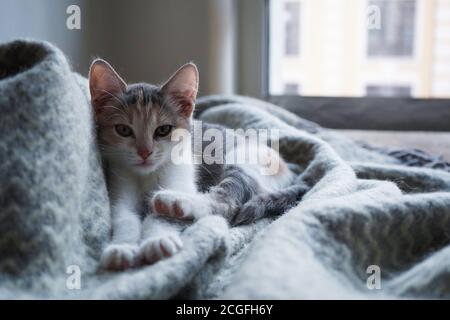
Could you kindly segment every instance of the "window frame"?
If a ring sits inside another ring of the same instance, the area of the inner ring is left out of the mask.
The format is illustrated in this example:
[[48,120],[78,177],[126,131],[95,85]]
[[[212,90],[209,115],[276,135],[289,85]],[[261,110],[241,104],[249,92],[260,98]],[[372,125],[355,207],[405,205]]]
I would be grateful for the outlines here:
[[[286,57],[297,58],[301,56],[302,45],[301,44],[301,35],[302,31],[301,20],[299,19],[296,23],[297,35],[295,52],[287,52],[289,51],[289,47],[288,42],[285,42],[286,38],[284,38],[283,53]],[[284,4],[286,4],[291,3],[289,4],[295,3],[299,6],[295,9],[297,9],[298,13],[302,14],[301,9],[302,11],[302,9],[299,2],[292,1],[290,2]],[[284,27],[284,36],[287,36],[288,32],[286,24]],[[285,6],[284,10],[288,9]]]
[[[389,85],[383,84],[374,83],[370,83],[365,85],[365,93],[366,97],[383,97],[382,95],[378,94],[374,94],[374,92],[371,93],[368,91],[373,90],[382,90],[380,91],[387,90],[398,91],[398,92],[402,91],[406,91],[407,92],[402,92],[402,94],[396,95],[399,97],[408,98],[412,96],[413,88],[411,85],[407,84],[402,85],[402,84]],[[397,97],[394,95],[390,95],[386,97]]]
[[[419,13],[423,11],[423,5],[422,0],[411,0],[415,1],[414,26],[414,37],[412,45],[412,51],[410,55],[391,55],[387,54],[383,55],[370,55],[369,50],[369,33],[367,29],[366,32],[363,32],[363,45],[365,53],[364,58],[370,61],[376,61],[380,59],[384,60],[399,61],[413,61],[417,62],[419,58],[419,54],[420,42],[422,36],[421,31],[419,27],[422,23],[423,16]],[[368,5],[370,5],[371,0],[365,0]],[[383,1],[390,1],[388,0],[380,0]],[[383,12],[380,13],[383,14]]]
[[[382,130],[405,131],[450,131],[450,99],[432,98],[378,97],[328,97],[292,95],[269,95],[269,82],[270,58],[269,54],[270,38],[269,26],[270,20],[270,0],[254,1],[247,0],[256,10],[259,5],[262,15],[260,40],[261,52],[260,66],[261,70],[260,97],[270,102],[277,104],[302,117],[325,127],[337,129]],[[240,94],[253,94],[245,90],[245,86],[240,86]],[[241,61],[242,65],[250,61]],[[243,16],[245,19],[245,12],[241,12]]]

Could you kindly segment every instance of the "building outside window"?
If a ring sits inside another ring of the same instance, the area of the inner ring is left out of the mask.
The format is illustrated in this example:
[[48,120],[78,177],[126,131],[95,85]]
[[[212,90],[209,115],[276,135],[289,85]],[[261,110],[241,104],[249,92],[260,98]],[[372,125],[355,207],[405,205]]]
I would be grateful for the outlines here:
[[[301,85],[301,94],[305,96],[354,97],[363,97],[368,95],[387,96],[410,96],[414,98],[450,98],[450,1],[446,0],[294,0],[269,0],[269,45],[267,49],[269,61],[268,80],[268,95],[281,95],[292,91],[294,83]],[[370,7],[375,7],[379,13],[379,28],[368,27],[368,12]],[[287,90],[286,83],[291,89]]]
[[395,86],[381,85],[383,86],[377,85],[368,85],[366,88],[366,95],[370,97],[411,97],[411,87],[409,86]]
[[295,83],[286,83],[284,86],[284,94],[289,95],[298,95],[300,93],[299,90],[299,84]]
[[285,3],[285,13],[286,17],[285,32],[285,55],[298,55],[300,50],[300,41],[299,37],[300,21],[300,6],[299,2],[295,1],[290,1]]
[[381,28],[368,29],[368,57],[390,56],[399,57],[411,57],[414,53],[415,34],[416,12],[416,0],[402,0],[398,1],[384,0],[370,0],[369,5],[379,8],[381,23]]

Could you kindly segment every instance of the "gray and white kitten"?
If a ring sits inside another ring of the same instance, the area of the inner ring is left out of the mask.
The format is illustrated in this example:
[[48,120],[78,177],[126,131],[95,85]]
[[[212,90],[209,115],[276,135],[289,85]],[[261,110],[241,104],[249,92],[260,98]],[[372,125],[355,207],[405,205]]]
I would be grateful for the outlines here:
[[[198,90],[199,76],[196,66],[191,63],[182,66],[163,86],[155,86],[143,83],[127,85],[107,62],[99,59],[94,61],[90,68],[89,80],[92,104],[97,128],[97,139],[106,168],[112,215],[112,241],[105,249],[101,258],[101,268],[113,270],[121,270],[141,264],[149,264],[173,255],[182,249],[183,244],[180,233],[187,222],[212,214],[222,215],[231,223],[245,203],[254,204],[257,208],[259,202],[274,199],[264,195],[275,194],[292,183],[293,175],[278,153],[266,146],[266,155],[272,161],[279,161],[278,172],[274,175],[260,175],[257,164],[206,164],[196,165],[192,163],[175,164],[171,158],[172,149],[180,141],[173,141],[172,136],[177,129],[184,129],[191,132],[193,123],[192,116]],[[241,214],[238,222],[247,222],[263,216],[265,212],[248,205]],[[183,146],[189,157],[193,158],[192,139],[186,139]]]

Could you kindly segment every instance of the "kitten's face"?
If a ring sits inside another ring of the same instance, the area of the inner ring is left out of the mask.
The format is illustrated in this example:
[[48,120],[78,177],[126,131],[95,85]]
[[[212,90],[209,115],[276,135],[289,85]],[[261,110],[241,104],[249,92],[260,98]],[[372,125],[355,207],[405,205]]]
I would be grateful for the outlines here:
[[92,101],[98,132],[98,142],[103,157],[113,164],[142,175],[150,173],[156,170],[162,165],[170,161],[172,149],[176,142],[171,141],[171,135],[175,129],[189,129],[196,95],[198,88],[198,73],[194,64],[186,64],[174,74],[164,86],[158,87],[145,84],[135,84],[127,86],[108,63],[102,60],[97,60],[92,64],[89,78]]

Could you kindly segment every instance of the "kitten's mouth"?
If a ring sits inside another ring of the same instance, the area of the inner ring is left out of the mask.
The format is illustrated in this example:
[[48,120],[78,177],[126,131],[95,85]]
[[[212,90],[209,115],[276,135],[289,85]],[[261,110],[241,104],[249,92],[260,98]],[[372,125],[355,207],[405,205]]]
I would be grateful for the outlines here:
[[140,167],[148,167],[152,165],[153,164],[149,161],[145,161],[135,164],[135,166]]

